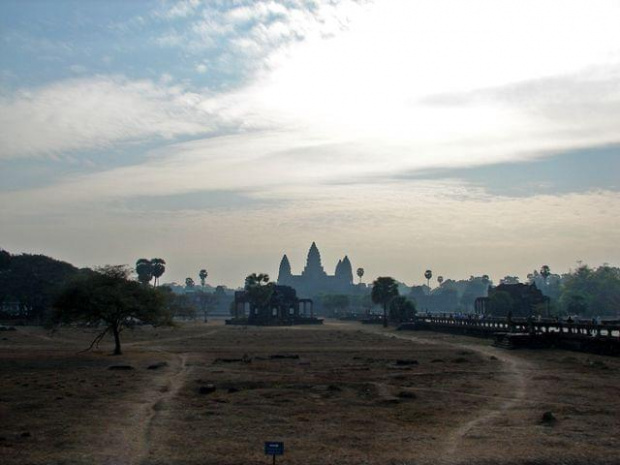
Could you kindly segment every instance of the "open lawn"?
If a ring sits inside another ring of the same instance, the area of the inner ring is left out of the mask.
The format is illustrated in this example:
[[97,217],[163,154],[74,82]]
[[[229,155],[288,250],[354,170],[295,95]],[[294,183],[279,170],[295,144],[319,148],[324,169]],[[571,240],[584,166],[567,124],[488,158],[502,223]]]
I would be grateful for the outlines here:
[[[24,328],[0,334],[0,464],[270,464],[272,459],[263,455],[263,441],[285,441],[285,455],[277,460],[279,464],[620,464],[620,359],[562,351],[507,351],[490,347],[488,340],[431,333],[398,332],[356,323],[327,322],[324,326],[275,328],[227,327],[217,321],[164,329],[141,328],[123,333],[123,356],[111,356],[111,341],[106,341],[97,351],[80,353],[95,336],[91,329],[64,329],[53,334],[39,328]],[[543,413],[551,411],[554,419],[542,421]]]

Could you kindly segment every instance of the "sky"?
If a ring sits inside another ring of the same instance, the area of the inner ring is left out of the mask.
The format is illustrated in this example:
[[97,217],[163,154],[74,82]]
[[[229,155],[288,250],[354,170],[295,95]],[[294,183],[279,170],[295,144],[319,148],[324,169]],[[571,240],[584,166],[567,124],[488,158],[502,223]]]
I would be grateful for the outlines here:
[[316,241],[329,274],[346,253],[355,267],[364,267],[366,283],[386,274],[410,285],[424,283],[424,269],[454,280],[488,273],[496,282],[505,275],[524,276],[544,264],[561,273],[582,263],[620,266],[620,1],[479,0],[188,0],[178,1],[2,0],[0,8],[0,247],[14,253],[41,253],[82,266],[135,263],[138,258],[162,257],[168,264],[162,281],[182,281],[206,267],[209,283],[239,287],[248,273],[265,271],[275,278],[281,256],[287,253],[294,273],[301,273],[310,243]]

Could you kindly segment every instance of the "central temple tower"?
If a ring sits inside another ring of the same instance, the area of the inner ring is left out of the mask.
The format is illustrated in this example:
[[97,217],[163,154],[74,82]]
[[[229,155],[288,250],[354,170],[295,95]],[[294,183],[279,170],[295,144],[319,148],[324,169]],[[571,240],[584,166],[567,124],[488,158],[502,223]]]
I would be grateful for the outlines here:
[[313,242],[309,250],[307,258],[307,262],[305,267],[302,273],[302,276],[310,278],[318,278],[328,276],[321,263],[320,253],[317,247],[315,242]]
[[305,267],[300,275],[293,275],[288,257],[284,255],[280,263],[278,279],[278,284],[283,285],[290,286],[296,289],[299,295],[306,297],[311,297],[316,296],[322,293],[337,293],[344,294],[356,291],[353,282],[352,266],[347,256],[338,261],[334,275],[327,274],[321,262],[321,258],[319,250],[315,242],[313,242],[308,252],[307,259]]

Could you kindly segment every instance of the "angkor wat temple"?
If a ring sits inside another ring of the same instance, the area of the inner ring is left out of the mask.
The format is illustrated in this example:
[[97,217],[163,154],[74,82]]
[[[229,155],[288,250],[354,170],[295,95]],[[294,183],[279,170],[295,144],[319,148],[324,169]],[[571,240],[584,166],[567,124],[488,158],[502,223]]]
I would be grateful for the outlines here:
[[316,296],[322,293],[341,294],[347,294],[355,292],[356,287],[353,283],[353,273],[350,261],[347,256],[340,260],[336,266],[334,275],[328,275],[321,264],[321,260],[320,253],[314,241],[308,251],[306,266],[300,275],[293,275],[291,271],[291,266],[286,254],[281,260],[277,282],[280,285],[284,285],[292,287],[297,291],[298,295],[305,297],[311,297]]

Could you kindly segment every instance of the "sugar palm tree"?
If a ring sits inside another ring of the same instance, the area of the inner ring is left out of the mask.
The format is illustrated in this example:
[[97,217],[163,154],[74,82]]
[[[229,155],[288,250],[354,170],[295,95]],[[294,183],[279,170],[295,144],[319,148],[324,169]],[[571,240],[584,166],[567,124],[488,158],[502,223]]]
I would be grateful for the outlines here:
[[425,271],[424,275],[427,280],[427,285],[430,289],[430,280],[432,277],[432,272],[430,269]]
[[442,277],[441,275],[437,277],[437,280],[440,287],[441,285],[442,284],[444,280],[443,275]]
[[359,278],[359,281],[361,285],[362,278],[364,274],[364,269],[362,268],[358,268],[356,272],[356,273]]
[[143,258],[137,260],[135,269],[138,276],[138,280],[145,285],[149,283],[153,277],[153,267],[150,260]]
[[151,258],[152,272],[154,279],[155,277],[154,286],[159,285],[159,278],[164,274],[166,262],[160,258]]
[[392,277],[378,277],[373,283],[373,287],[371,291],[371,298],[374,303],[383,305],[383,326],[387,328],[388,318],[387,309],[388,305],[393,298],[399,295],[398,286],[397,282]]
[[208,275],[208,273],[206,269],[201,269],[199,273],[199,277],[201,281],[201,286],[203,287],[205,286],[205,282]]
[[541,267],[540,274],[542,276],[543,276],[545,284],[547,284],[547,280],[551,273],[550,271],[550,267],[548,265],[544,265]]

